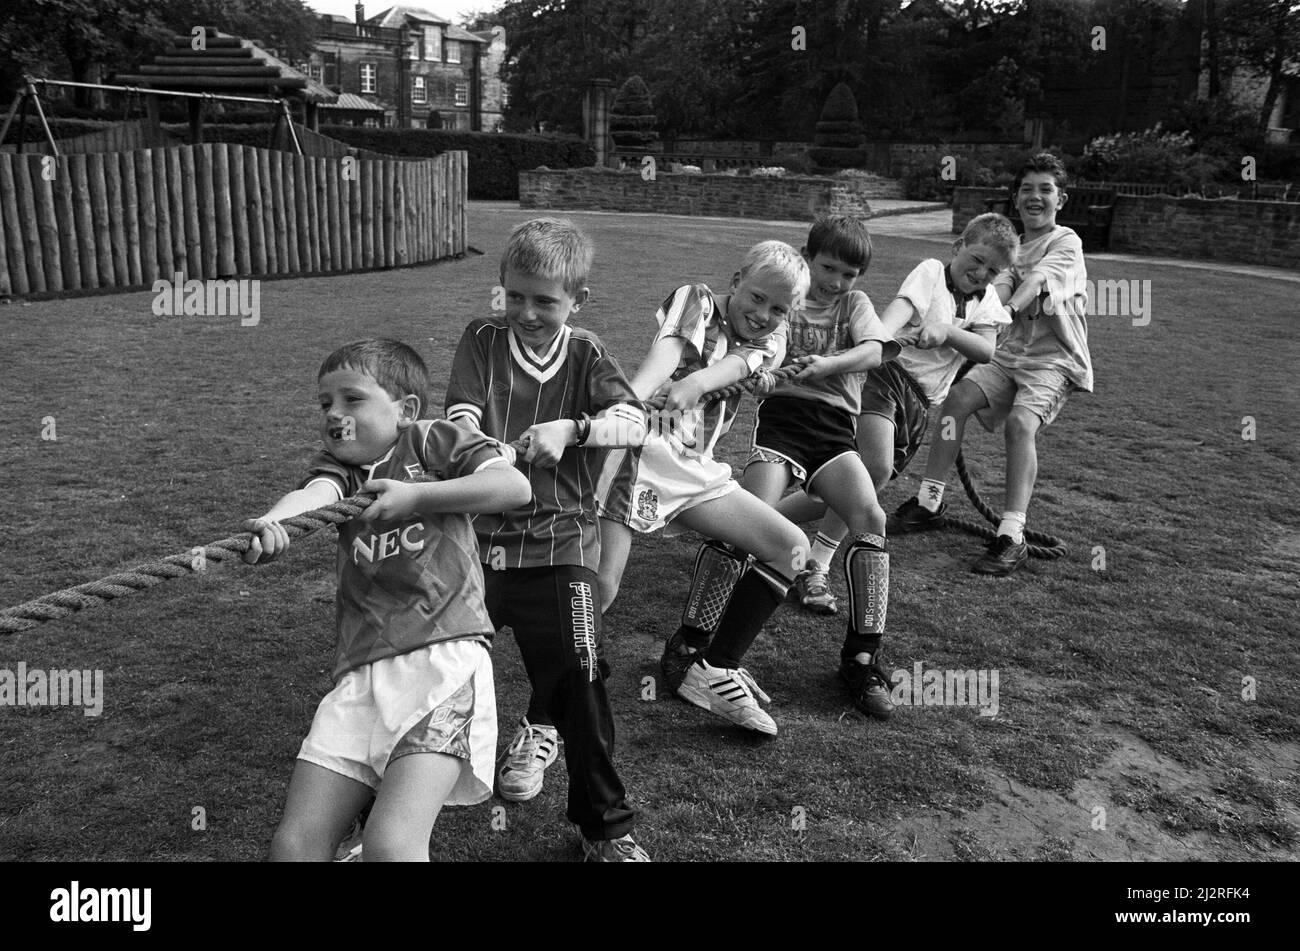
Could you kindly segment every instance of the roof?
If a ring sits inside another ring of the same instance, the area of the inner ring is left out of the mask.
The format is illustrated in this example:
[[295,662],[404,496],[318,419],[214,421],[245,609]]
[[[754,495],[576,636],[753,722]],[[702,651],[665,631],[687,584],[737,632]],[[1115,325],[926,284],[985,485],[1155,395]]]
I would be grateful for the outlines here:
[[339,94],[337,103],[321,105],[321,109],[336,109],[360,111],[386,112],[385,107],[370,101],[356,94],[343,92]]
[[398,27],[409,22],[442,26],[445,39],[464,42],[483,43],[490,42],[437,14],[422,7],[411,5],[397,5],[367,19],[368,24],[384,27]]
[[139,73],[120,73],[115,75],[115,81],[163,90],[220,93],[251,96],[288,97],[314,103],[332,103],[338,97],[327,87],[290,66],[253,42],[207,27],[205,49],[192,49],[190,36],[173,36],[168,47],[150,63],[140,65]]

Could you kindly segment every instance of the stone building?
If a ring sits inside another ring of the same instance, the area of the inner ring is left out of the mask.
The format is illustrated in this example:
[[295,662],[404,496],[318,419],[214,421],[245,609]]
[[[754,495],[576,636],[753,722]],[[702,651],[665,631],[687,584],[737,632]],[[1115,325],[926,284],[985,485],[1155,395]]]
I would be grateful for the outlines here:
[[[500,70],[505,53],[504,28],[496,27],[475,34],[429,11],[415,5],[396,5],[367,18],[363,3],[358,3],[353,21],[340,16],[322,16],[315,52],[302,70],[344,96],[355,108],[337,114],[342,121],[358,124],[415,127],[435,125],[450,129],[491,131],[499,127],[504,101]],[[358,108],[355,96],[377,108],[369,112]]]

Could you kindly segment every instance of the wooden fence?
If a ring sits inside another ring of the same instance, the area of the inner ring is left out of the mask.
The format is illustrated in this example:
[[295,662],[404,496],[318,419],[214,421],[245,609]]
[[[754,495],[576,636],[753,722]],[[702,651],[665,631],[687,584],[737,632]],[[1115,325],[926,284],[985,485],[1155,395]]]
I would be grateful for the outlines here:
[[180,274],[186,279],[317,273],[392,267],[450,257],[466,250],[467,152],[450,152],[425,160],[305,156],[239,145],[213,144],[58,156],[0,153],[0,296],[145,285]]
[[[146,118],[122,122],[75,138],[57,140],[59,154],[90,153],[176,146],[182,144],[183,140],[163,130],[160,125]],[[51,154],[50,145],[47,139],[43,137],[23,143],[23,153]],[[2,152],[17,152],[17,144],[8,144],[0,148]],[[12,127],[17,134],[21,133],[16,124]]]

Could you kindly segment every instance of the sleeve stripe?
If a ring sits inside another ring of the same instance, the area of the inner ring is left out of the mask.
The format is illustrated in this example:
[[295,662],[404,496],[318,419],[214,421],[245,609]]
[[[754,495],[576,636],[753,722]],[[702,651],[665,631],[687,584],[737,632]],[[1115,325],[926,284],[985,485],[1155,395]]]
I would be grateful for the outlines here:
[[333,487],[339,501],[344,497],[343,489],[338,479],[334,477],[322,475],[311,479],[301,488],[307,488],[320,483],[326,484]]
[[452,422],[459,417],[466,416],[470,417],[476,424],[481,420],[482,412],[481,408],[469,403],[460,403],[452,406],[447,409],[447,419]]
[[603,417],[616,417],[632,423],[643,423],[647,417],[643,411],[627,403],[619,403],[608,407],[599,415]]
[[509,461],[503,456],[495,456],[486,460],[474,469],[474,473],[480,472],[487,468],[499,465],[510,465]]

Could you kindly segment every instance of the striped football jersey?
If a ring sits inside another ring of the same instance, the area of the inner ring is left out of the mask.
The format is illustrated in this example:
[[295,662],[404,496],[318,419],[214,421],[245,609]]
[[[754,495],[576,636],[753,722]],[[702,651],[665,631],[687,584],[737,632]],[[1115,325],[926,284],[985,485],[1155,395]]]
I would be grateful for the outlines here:
[[[734,332],[727,319],[727,297],[717,298],[704,283],[680,286],[664,300],[656,314],[659,329],[654,342],[670,337],[681,337],[686,342],[678,367],[670,378],[674,382],[694,372],[714,365],[729,354],[742,356],[751,374],[761,367],[772,368],[779,365],[785,353],[785,328],[783,323],[774,332],[756,340],[747,340]],[[718,441],[729,429],[744,393],[738,393],[724,400],[714,400],[702,405],[693,441],[694,447],[686,453],[710,457]]]
[[[490,638],[494,629],[486,610],[478,549],[469,514],[451,513],[418,514],[397,520],[350,520],[338,526],[336,617],[338,636],[333,674],[335,681],[351,669],[436,642],[466,638]],[[462,477],[508,461],[494,441],[444,421],[420,420],[405,430],[389,453],[373,464],[358,466],[344,464],[324,450],[313,458],[301,487],[325,480],[344,498],[357,493],[368,479],[414,480],[426,474],[441,481]]]
[[[482,432],[503,442],[512,442],[534,424],[581,416],[622,418],[643,427],[645,415],[616,359],[592,332],[564,325],[545,353],[535,353],[520,342],[502,317],[476,319],[465,330],[455,355],[446,396],[446,415],[452,422],[473,422]],[[594,501],[596,450],[570,446],[553,469],[519,460],[517,464],[530,480],[534,498],[528,505],[502,514],[479,514],[474,521],[482,563],[494,569],[570,565],[598,569],[600,552]]]

